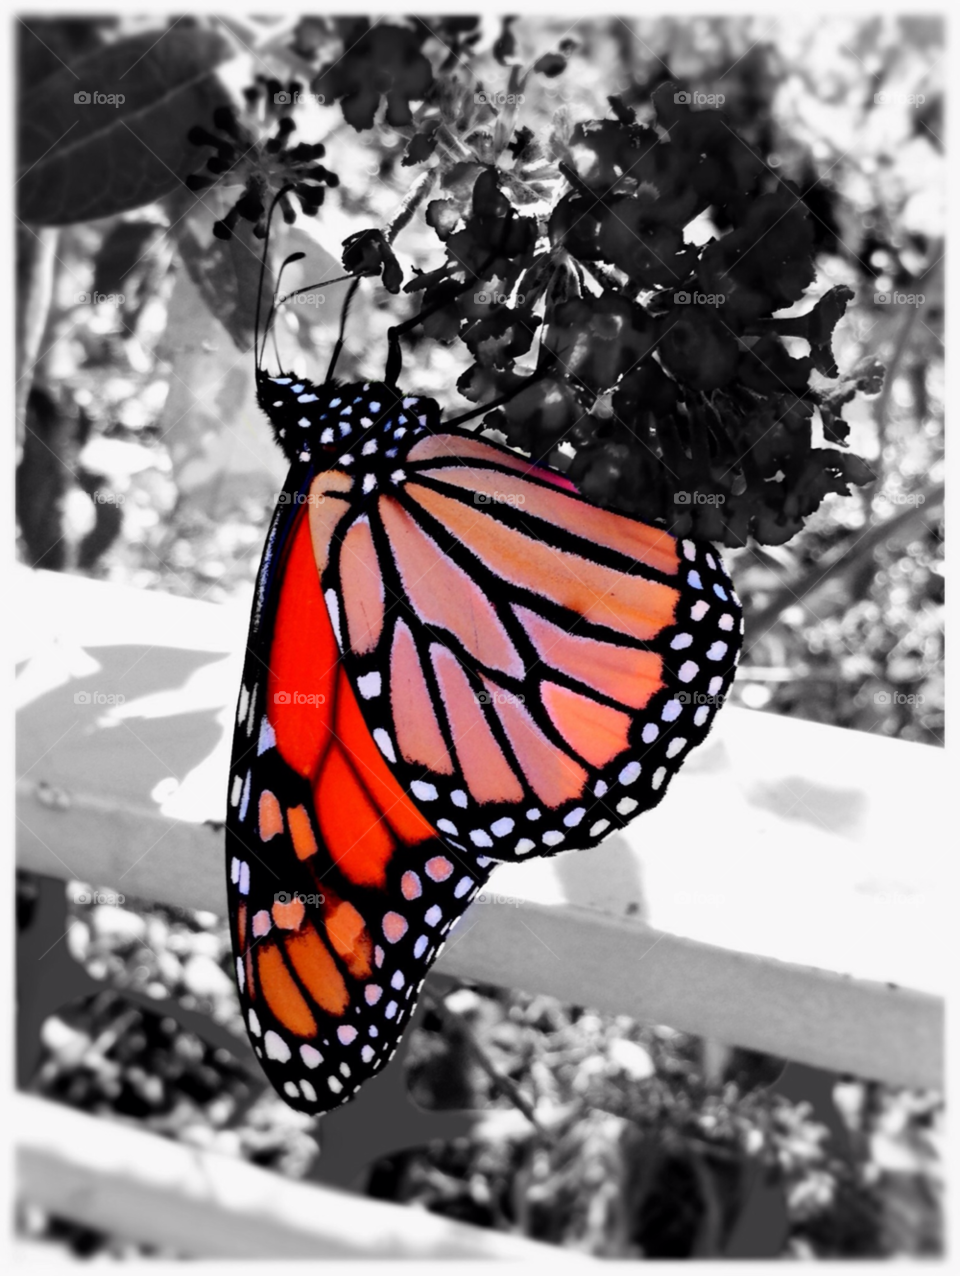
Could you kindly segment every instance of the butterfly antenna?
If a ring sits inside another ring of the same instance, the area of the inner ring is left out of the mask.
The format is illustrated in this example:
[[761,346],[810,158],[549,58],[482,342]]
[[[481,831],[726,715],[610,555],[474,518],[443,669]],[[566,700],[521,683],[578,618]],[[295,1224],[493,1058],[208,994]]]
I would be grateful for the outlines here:
[[267,226],[261,258],[255,318],[255,367],[260,372],[270,321],[275,308],[272,302],[266,326],[261,339],[260,326],[261,302],[267,264],[269,257],[269,244],[274,214],[279,201],[293,187],[288,185],[281,188],[272,200],[267,220]]
[[344,345],[346,325],[351,304],[361,281],[359,277],[355,277],[347,293],[341,312],[338,337],[329,364],[324,384],[329,384],[333,379],[336,365]]
[[345,274],[345,275],[329,279],[318,281],[315,283],[299,288],[284,296],[276,303],[278,307],[288,301],[295,297],[311,291],[317,288],[328,286],[356,278],[353,274]]
[[305,258],[306,254],[302,252],[296,252],[289,255],[282,263],[278,274],[264,335],[263,345],[265,350],[267,336],[272,334],[278,366],[282,368],[276,336],[276,330],[273,322],[280,306],[287,298],[283,298],[278,301],[277,297],[284,270],[290,265]]

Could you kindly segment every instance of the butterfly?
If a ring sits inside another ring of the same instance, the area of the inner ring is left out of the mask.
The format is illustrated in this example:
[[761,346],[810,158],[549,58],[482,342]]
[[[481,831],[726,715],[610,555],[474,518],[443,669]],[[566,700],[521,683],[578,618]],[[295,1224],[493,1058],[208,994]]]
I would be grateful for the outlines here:
[[393,1057],[426,976],[455,924],[498,863],[592,847],[661,800],[684,759],[704,738],[734,676],[742,632],[741,606],[716,549],[589,502],[566,477],[443,419],[435,400],[398,388],[394,336],[384,381],[351,384],[267,374],[257,360],[257,396],[291,465],[269,529],[256,584],[232,753],[226,837],[230,921],[241,1007],[253,1048],[273,1086],[293,1108],[316,1115],[343,1103]]

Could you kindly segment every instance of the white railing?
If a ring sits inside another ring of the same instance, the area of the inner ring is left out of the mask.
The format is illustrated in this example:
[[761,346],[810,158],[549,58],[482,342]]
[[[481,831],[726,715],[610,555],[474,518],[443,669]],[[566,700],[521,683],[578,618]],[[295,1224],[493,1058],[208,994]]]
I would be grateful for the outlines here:
[[[709,740],[687,763],[662,805],[596,850],[500,868],[454,932],[437,970],[660,1023],[806,1063],[898,1084],[936,1087],[942,1083],[942,987],[945,977],[945,759],[940,750],[728,707]],[[60,574],[18,571],[18,701],[17,862],[22,867],[156,901],[222,912],[225,904],[222,821],[232,723],[247,621],[244,607],[212,605]],[[53,1151],[26,1147],[34,1188],[44,1177],[34,1171]]]

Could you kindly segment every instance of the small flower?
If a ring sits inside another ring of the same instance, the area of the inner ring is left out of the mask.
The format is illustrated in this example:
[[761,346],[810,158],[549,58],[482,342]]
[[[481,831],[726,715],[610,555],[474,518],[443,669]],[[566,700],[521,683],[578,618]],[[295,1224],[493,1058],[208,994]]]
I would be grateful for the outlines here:
[[339,178],[317,161],[326,153],[323,144],[300,143],[289,149],[287,143],[296,126],[290,112],[300,93],[300,86],[292,81],[285,91],[279,81],[258,77],[258,83],[244,91],[245,107],[242,120],[232,107],[219,107],[212,118],[216,133],[197,125],[187,135],[192,145],[212,147],[216,153],[207,160],[204,171],[186,177],[185,184],[193,191],[204,190],[218,183],[243,186],[243,192],[224,217],[214,224],[213,230],[216,237],[229,240],[239,219],[253,223],[255,236],[262,238],[266,235],[268,210],[275,193],[286,189],[279,202],[284,221],[290,224],[296,219],[291,194],[297,198],[304,214],[314,216],[322,204],[327,187],[337,187]]

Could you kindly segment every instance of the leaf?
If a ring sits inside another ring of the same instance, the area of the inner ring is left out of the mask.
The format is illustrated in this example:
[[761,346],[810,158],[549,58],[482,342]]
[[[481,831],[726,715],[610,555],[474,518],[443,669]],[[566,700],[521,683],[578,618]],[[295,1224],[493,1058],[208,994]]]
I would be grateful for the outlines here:
[[103,239],[94,259],[94,293],[110,294],[122,292],[124,283],[129,275],[150,253],[155,244],[164,232],[164,227],[155,220],[119,220]]
[[63,225],[101,218],[152,203],[176,189],[188,174],[195,171],[207,153],[187,142],[189,128],[229,101],[226,91],[212,71],[233,52],[221,34],[201,28],[178,26],[159,35],[153,31],[122,39],[59,69],[25,94],[20,103],[19,170],[19,214],[35,224]]
[[[210,311],[229,333],[238,349],[245,352],[252,348],[263,242],[255,237],[251,223],[240,221],[229,241],[213,237],[208,213],[195,209],[184,217],[181,209],[187,195],[185,190],[179,200],[170,202],[176,206],[170,220],[176,229],[178,244],[184,265]],[[265,282],[264,305],[268,306],[272,280],[269,270]]]
[[26,21],[21,20],[17,27],[17,51],[19,84],[35,86],[66,64],[72,64],[78,58],[102,47],[108,29],[116,24],[117,18],[106,18],[98,21],[32,16]]

